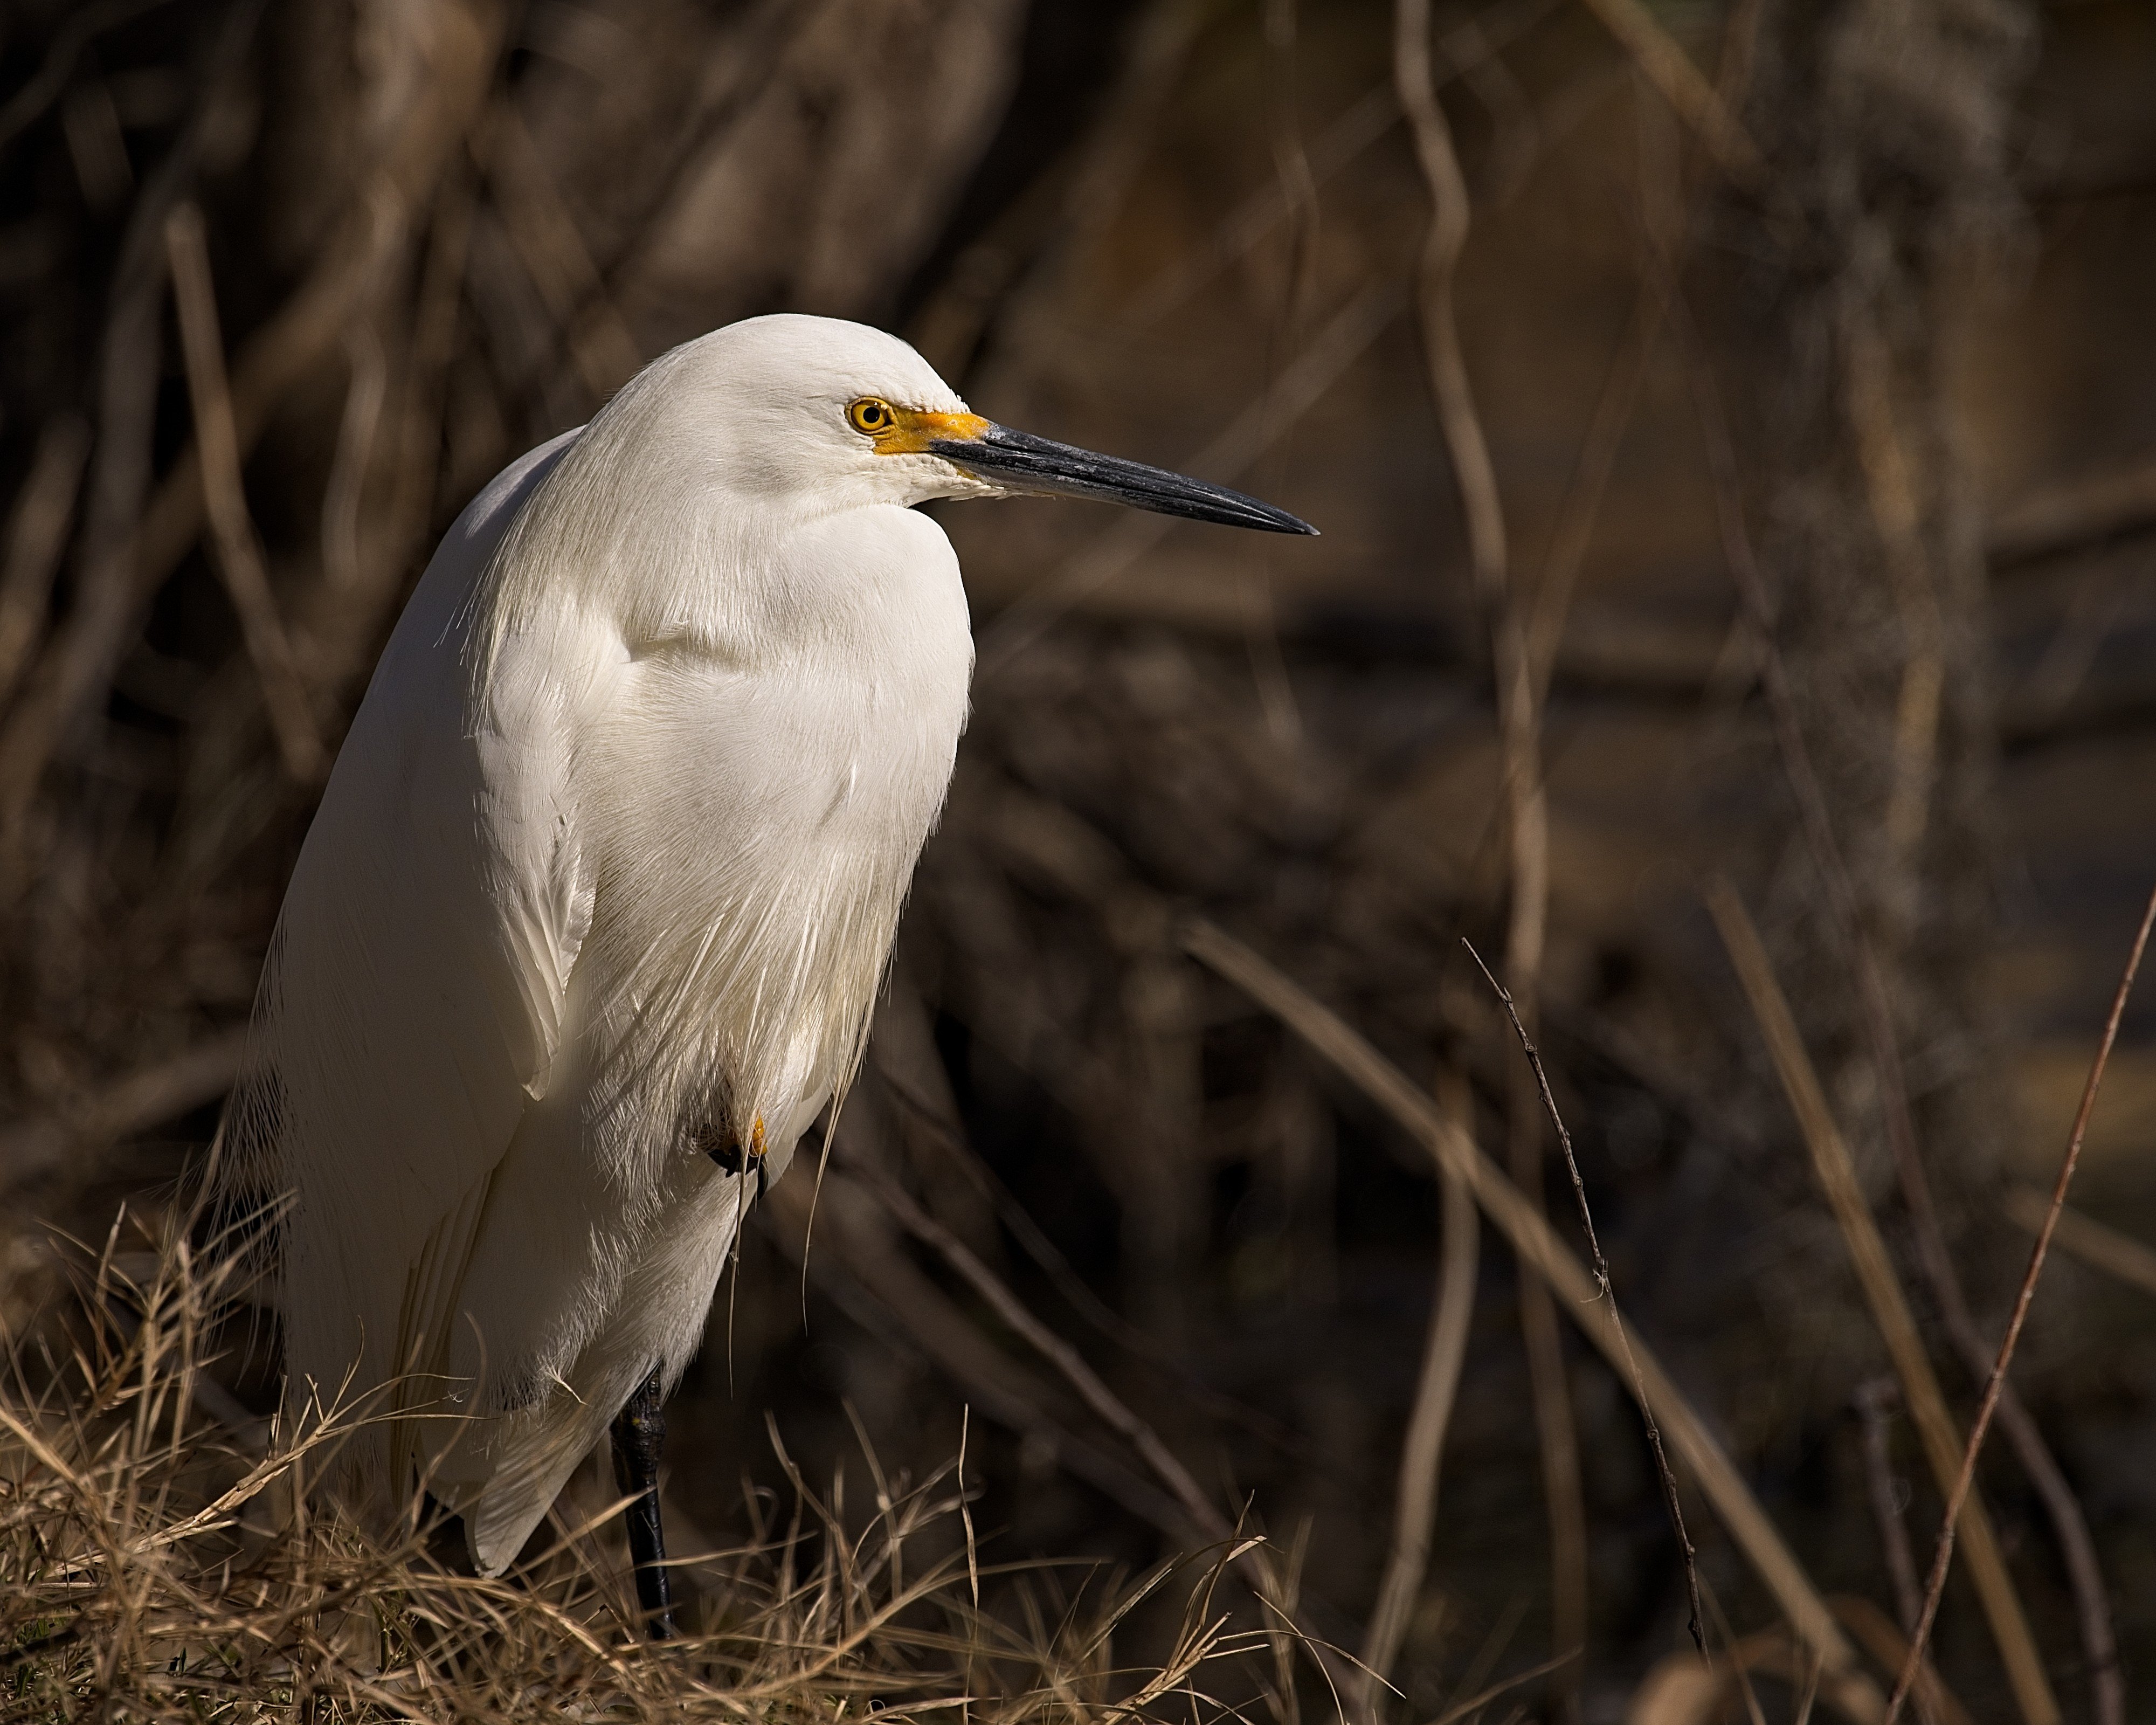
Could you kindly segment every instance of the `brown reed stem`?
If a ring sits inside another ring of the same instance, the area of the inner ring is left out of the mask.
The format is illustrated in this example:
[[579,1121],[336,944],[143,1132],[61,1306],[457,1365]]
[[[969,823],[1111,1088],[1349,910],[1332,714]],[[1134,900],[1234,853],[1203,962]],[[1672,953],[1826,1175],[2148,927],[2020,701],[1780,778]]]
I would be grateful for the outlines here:
[[[1671,295],[1671,325],[1684,347],[1697,413],[1705,438],[1728,567],[1761,649],[1760,672],[1780,755],[1813,860],[1826,889],[1830,932],[1836,937],[1855,981],[1861,1020],[1881,1096],[1883,1125],[1894,1158],[1921,1268],[1932,1288],[1944,1327],[1974,1378],[1980,1382],[1988,1367],[1990,1347],[1974,1322],[1946,1245],[1921,1155],[1885,976],[1856,905],[1854,886],[1836,838],[1775,636],[1766,582],[1747,532],[1733,443],[1713,379],[1682,294]],[[2110,1607],[2084,1512],[2033,1420],[2009,1390],[2001,1404],[2001,1423],[2021,1465],[2046,1507],[2074,1594],[2076,1618],[2092,1677],[2095,1725],[2123,1725],[2123,1681]],[[2056,1717],[2056,1705],[2046,1686],[2031,1718]]]
[[258,677],[274,738],[288,775],[300,784],[313,783],[324,771],[325,752],[293,645],[270,587],[264,555],[245,501],[241,465],[202,214],[192,203],[177,208],[166,223],[165,235],[194,415],[204,503],[218,569],[241,623],[243,639]]
[[1562,1309],[1620,1374],[1626,1389],[1661,1422],[1673,1448],[1800,1640],[1820,1657],[1825,1672],[1825,1692],[1845,1714],[1863,1725],[1882,1718],[1885,1701],[1856,1664],[1855,1651],[1815,1588],[1711,1430],[1649,1347],[1621,1338],[1610,1305],[1601,1300],[1591,1274],[1498,1166],[1416,1086],[1335,1014],[1258,954],[1211,923],[1195,918],[1183,929],[1184,948],[1270,1012],[1395,1122],[1466,1179],[1483,1213],[1507,1241],[1525,1270],[1547,1282]]
[[[1901,1384],[1933,1472],[1943,1494],[1951,1488],[1962,1441],[1841,1132],[1760,937],[1732,886],[1717,878],[1707,888],[1707,904],[1751,1006],[1810,1155],[1816,1178],[1841,1235],[1863,1295]],[[2015,1697],[2027,1717],[2055,1722],[2059,1717],[2035,1642],[1982,1500],[1969,1503],[1971,1572]]]

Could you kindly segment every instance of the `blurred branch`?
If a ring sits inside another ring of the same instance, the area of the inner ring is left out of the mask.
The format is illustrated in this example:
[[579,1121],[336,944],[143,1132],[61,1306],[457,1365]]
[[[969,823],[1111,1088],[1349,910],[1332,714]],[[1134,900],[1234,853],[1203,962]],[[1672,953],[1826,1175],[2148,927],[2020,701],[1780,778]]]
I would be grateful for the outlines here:
[[[2156,1250],[2071,1208],[2061,1207],[2054,1225],[2054,1242],[2070,1255],[2143,1291],[2156,1296]],[[2030,1233],[2041,1233],[2051,1212],[2050,1196],[2026,1184],[2015,1184],[2003,1195],[2002,1208],[2011,1220]]]
[[1127,42],[1115,81],[1076,146],[955,261],[942,288],[915,317],[915,332],[929,358],[955,378],[968,370],[993,326],[999,322],[1011,331],[1000,345],[1018,355],[1021,365],[1040,364],[1062,345],[1044,333],[1047,302],[1069,262],[1097,241],[1117,212],[1157,134],[1161,113],[1180,80],[1201,31],[1219,8],[1218,0],[1147,0],[1127,29]]
[[1842,400],[1903,644],[1888,760],[1890,783],[1879,824],[1890,880],[1913,882],[1939,768],[1940,732],[1944,712],[1947,675],[1945,625],[1938,577],[1925,543],[1917,455],[1896,410],[1891,383],[1895,368],[1885,333],[1869,309],[1851,305],[1842,311]]
[[[1366,1709],[1376,1715],[1376,1686],[1389,1680],[1425,1579],[1436,1514],[1440,1463],[1461,1376],[1475,1307],[1478,1266],[1479,1216],[1469,1184],[1440,1158],[1434,1158],[1441,1194],[1441,1240],[1438,1281],[1415,1398],[1403,1444],[1390,1549],[1363,1643],[1362,1661],[1367,1673]],[[1471,1133],[1472,1090],[1455,1067],[1440,1074],[1437,1103],[1457,1132]],[[1574,1650],[1561,1647],[1557,1656],[1570,1659]]]
[[[1727,567],[1760,650],[1759,674],[1779,757],[1828,906],[1828,926],[1854,981],[1859,1020],[1881,1093],[1882,1123],[1892,1154],[1919,1260],[1948,1333],[1974,1382],[1984,1381],[1991,1350],[1972,1312],[1945,1240],[1918,1143],[1891,997],[1835,828],[1777,639],[1773,603],[1748,527],[1734,443],[1713,374],[1684,295],[1673,290],[1669,303],[1672,331],[1681,347],[1706,451]],[[2097,1725],[2124,1725],[2124,1689],[2111,1606],[2085,1513],[2035,1421],[2010,1389],[2002,1400],[2002,1424],[2017,1458],[2046,1507],[2074,1594],[2077,1621],[2092,1675]]]
[[[1502,760],[1510,894],[1504,958],[1507,981],[1528,1024],[1536,1021],[1546,937],[1549,882],[1548,806],[1541,762],[1540,712],[1519,597],[1512,587],[1502,502],[1462,349],[1454,296],[1455,276],[1472,220],[1469,193],[1431,73],[1430,0],[1395,0],[1394,59],[1396,88],[1433,209],[1417,280],[1419,322],[1430,387],[1465,520],[1475,592],[1488,630]],[[1576,1428],[1558,1320],[1547,1288],[1530,1279],[1521,1286],[1521,1313],[1543,1467],[1553,1571],[1553,1652],[1584,1645],[1589,1612],[1586,1515]],[[1541,1208],[1543,1127],[1532,1077],[1515,1061],[1509,1065],[1508,1147],[1512,1177],[1527,1201]],[[1578,1719],[1584,1661],[1563,1665],[1552,1682],[1561,1716]]]
[[[439,57],[410,112],[397,117],[382,157],[354,195],[348,214],[308,278],[277,314],[242,346],[231,369],[229,395],[237,456],[244,463],[277,406],[344,336],[352,313],[401,251],[411,210],[426,204],[451,153],[476,118],[500,49],[498,28],[458,6],[438,12]],[[15,833],[66,730],[105,693],[120,656],[150,601],[198,537],[205,521],[199,451],[191,444],[175,462],[146,510],[97,480],[85,533],[110,540],[102,551],[85,537],[84,590],[41,665],[33,684],[0,732],[0,830]],[[107,336],[107,396],[120,385],[154,388],[157,366],[131,336],[123,355],[116,334]],[[176,145],[172,186],[146,188],[134,220],[151,221],[146,243],[162,259],[163,216],[177,199],[190,155]],[[238,64],[261,0],[249,0],[234,11],[220,53],[226,68]],[[102,409],[99,426],[100,464],[110,444],[127,444],[129,434]],[[188,135],[196,140],[225,98],[219,78]],[[148,282],[149,339],[154,341],[157,271]],[[100,507],[95,498],[110,489],[113,500]]]
[[1158,132],[1160,116],[1180,79],[1200,33],[1216,14],[1227,9],[1219,0],[1151,0],[1141,11],[1127,53],[1126,66],[1064,191],[1050,252],[1035,268],[1052,270],[1058,261],[1080,255],[1106,230],[1134,182]]
[[1985,556],[1994,570],[2053,558],[2156,526],[2156,459],[2145,455],[2125,465],[2025,495],[1994,516],[1985,534]]
[[968,1247],[920,1208],[904,1191],[878,1170],[850,1162],[847,1171],[869,1189],[904,1229],[938,1254],[1020,1338],[1057,1369],[1093,1414],[1132,1446],[1171,1493],[1189,1522],[1209,1540],[1233,1538],[1235,1531],[1155,1430],[1109,1389],[1078,1351],[1044,1324]]
[[[1253,250],[1289,213],[1288,192],[1276,178],[1248,197],[1216,225],[1207,244],[1185,251],[1164,266],[1113,315],[1112,326],[1119,332],[1149,328],[1187,302],[1203,285]],[[1391,131],[1402,117],[1398,96],[1389,77],[1338,112],[1307,149],[1307,167],[1314,185],[1321,189]],[[1442,36],[1437,46],[1445,63],[1437,81],[1473,77],[1484,64],[1556,9],[1561,0],[1502,0],[1473,19],[1474,28]]]
[[108,687],[135,615],[131,587],[136,539],[151,483],[164,268],[164,221],[191,184],[213,127],[224,118],[264,0],[241,0],[228,11],[209,52],[197,110],[144,187],[121,238],[100,357],[96,434],[74,597],[65,627],[48,650],[0,732],[0,879],[20,875],[28,860],[25,819],[46,765],[83,711]]
[[994,1173],[964,1141],[943,1111],[917,1093],[909,1082],[879,1064],[876,1073],[895,1098],[936,1138],[969,1183],[993,1205],[995,1215],[1069,1304],[1089,1325],[1123,1348],[1158,1366],[1173,1368],[1173,1363],[1168,1353],[1097,1296]]
[[315,781],[323,770],[324,752],[291,647],[269,583],[264,553],[249,512],[223,367],[223,356],[201,215],[196,206],[185,203],[167,220],[165,231],[193,410],[205,506],[211,526],[216,566],[240,620],[246,649],[259,677],[273,733],[288,775],[302,785]]
[[393,564],[421,540],[433,516],[442,443],[444,382],[455,348],[477,195],[471,172],[448,173],[436,198],[427,255],[420,279],[404,392],[405,409],[391,492],[388,553],[381,565],[385,584]]
[[[1366,287],[1323,327],[1307,347],[1219,437],[1181,465],[1201,478],[1232,480],[1264,453],[1320,399],[1377,338],[1400,308],[1401,295],[1396,286],[1378,282]],[[1066,610],[1142,557],[1173,528],[1171,517],[1132,512],[1122,517],[977,633],[977,681],[986,681],[1041,636]]]
[[1943,1589],[1956,1542],[1958,1519],[1966,1514],[1969,1522],[1971,1567],[1977,1568],[1981,1511],[1974,1487],[1974,1472],[1989,1423],[1999,1406],[2002,1391],[2080,1156],[2086,1133],[2125,1009],[2156,922],[2156,888],[2152,890],[2123,968],[2079,1105],[2047,1209],[1953,1485],[1949,1490],[1922,1612],[1888,1708],[1887,1725],[1892,1725],[1916,1679]]
[[483,141],[486,167],[508,233],[554,320],[570,359],[592,402],[603,403],[642,367],[644,356],[608,295],[603,279],[513,101],[497,102]]
[[1522,85],[1501,54],[1486,37],[1480,19],[1466,8],[1449,29],[1440,27],[1437,48],[1450,60],[1489,118],[1493,135],[1479,168],[1480,187],[1490,203],[1501,206],[1511,201],[1525,183],[1543,146],[1538,117]]
[[[1290,189],[1275,177],[1217,223],[1206,244],[1182,251],[1135,291],[1111,318],[1111,330],[1118,334],[1149,329],[1188,301],[1199,289],[1256,248],[1291,213]],[[1305,162],[1314,188],[1321,188],[1389,132],[1400,119],[1397,97],[1389,81],[1375,86],[1339,113],[1307,147]],[[1537,0],[1545,6],[1555,0]]]
[[1286,336],[1300,337],[1304,321],[1317,297],[1322,215],[1318,182],[1301,129],[1296,91],[1300,24],[1298,0],[1262,0],[1262,32],[1265,49],[1266,121],[1276,187],[1286,222],[1287,266],[1278,327]]
[[973,1405],[1009,1430],[1042,1440],[1062,1466],[1132,1514],[1179,1542],[1195,1532],[1177,1501],[1067,1430],[1050,1410],[1044,1384],[1004,1354],[935,1285],[875,1229],[865,1226],[847,1202],[855,1194],[830,1175],[823,1198],[819,1224],[830,1231],[829,1250],[811,1252],[808,1245],[808,1214],[814,1196],[811,1184],[799,1181],[778,1183],[765,1197],[782,1250],[814,1272],[819,1285],[844,1306],[858,1305],[854,1289],[889,1316],[887,1327],[873,1312],[859,1314],[872,1332],[887,1327],[910,1340],[963,1388]]
[[[357,367],[349,385],[345,426],[323,505],[323,536],[351,532],[349,581],[338,582],[326,549],[325,577],[305,614],[310,666],[333,701],[340,701],[379,640],[382,624],[433,522],[444,438],[444,379],[454,353],[477,193],[475,168],[452,162],[437,193],[401,375],[387,380],[384,401],[374,417],[389,418],[363,439],[356,435],[355,414],[367,384]],[[361,356],[382,350],[389,312],[377,306],[377,324],[353,336]],[[341,521],[336,511],[348,497],[352,514]]]
[[1342,1019],[1246,947],[1203,919],[1193,919],[1183,930],[1184,948],[1279,1019],[1467,1183],[1481,1208],[1527,1269],[1550,1286],[1562,1308],[1619,1373],[1627,1389],[1661,1420],[1678,1455],[1799,1637],[1822,1661],[1835,1703],[1856,1720],[1876,1721],[1883,1717],[1884,1701],[1860,1666],[1825,1604],[1726,1454],[1654,1353],[1641,1342],[1632,1345],[1639,1376],[1632,1378],[1609,1304],[1601,1300],[1591,1276],[1505,1173],[1415,1086]]
[[57,99],[66,85],[78,56],[95,36],[162,5],[169,0],[96,0],[69,15],[54,36],[37,73],[0,110],[0,151],[4,149]]
[[1590,1263],[1599,1298],[1609,1303],[1612,1324],[1645,1413],[1645,1430],[1671,1527],[1683,1563],[1686,1585],[1688,1626],[1696,1647],[1704,1658],[1707,1652],[1695,1548],[1686,1527],[1680,1496],[1659,1425],[1643,1394],[1639,1394],[1640,1372],[1615,1300],[1613,1281],[1594,1220],[1570,1134],[1559,1112],[1542,1057],[1512,997],[1463,936],[1461,942],[1500,998],[1530,1070],[1543,1108],[1558,1137],[1574,1194],[1579,1222],[1589,1250]]
[[1529,614],[1526,651],[1537,701],[1546,700],[1575,588],[1622,441],[1630,425],[1663,321],[1666,298],[1659,280],[1650,278],[1636,291],[1631,318],[1610,362],[1558,516]]
[[[1836,1594],[1828,1600],[1838,1620],[1884,1669],[1899,1670],[1909,1646],[1907,1631],[1897,1626],[1873,1601],[1859,1596]],[[1975,1725],[1967,1707],[1945,1684],[1931,1660],[1925,1659],[1914,1696],[1923,1717],[1943,1725]]]
[[2001,699],[1999,726],[2003,747],[2034,733],[2056,732],[2086,721],[2102,698],[2080,698],[2105,647],[2148,606],[2147,569],[2112,565],[2063,583],[2069,593],[2056,624],[2041,655],[2016,682],[2015,692]]
[[50,1116],[13,1126],[0,1137],[0,1194],[13,1189],[55,1168],[74,1148],[115,1143],[217,1099],[229,1089],[238,1072],[246,1040],[244,1029],[213,1036],[177,1055],[146,1065],[113,1080],[100,1091],[75,1101]]
[[[1644,264],[1630,321],[1609,364],[1557,518],[1527,622],[1528,659],[1537,701],[1546,701],[1574,592],[1621,445],[1629,429],[1668,314],[1670,299],[1684,270],[1711,187],[1686,187],[1687,163],[1664,159],[1661,187],[1650,184],[1642,147],[1640,244]],[[1759,6],[1753,0],[1727,26],[1717,75],[1717,95],[1726,103],[1740,100],[1750,80]],[[1643,128],[1650,110],[1641,108]]]
[[388,365],[381,336],[371,323],[362,321],[349,330],[344,344],[349,373],[345,403],[321,511],[322,582],[325,587],[342,594],[351,594],[362,582],[360,521],[361,509],[388,391]]
[[[1851,1263],[1909,1406],[1911,1415],[1940,1491],[1952,1497],[1963,1445],[1843,1138],[1763,947],[1734,889],[1718,877],[1708,887],[1707,901],[1811,1154],[1815,1173],[1844,1238]],[[2034,1725],[2052,1725],[2060,1717],[2041,1660],[1983,1500],[1971,1496],[1966,1506],[1971,1573],[2021,1712]]]
[[1712,157],[1731,181],[1748,190],[1758,191],[1768,181],[1767,166],[1754,142],[1728,110],[1721,96],[1686,54],[1640,0],[1583,0],[1585,4],[1632,58],[1674,111],[1702,137]]
[[79,415],[64,413],[49,420],[42,429],[31,469],[15,500],[8,526],[4,568],[0,568],[0,711],[3,709],[47,620],[52,585],[67,542],[80,479],[90,444],[90,429]]
[[1893,1471],[1891,1449],[1891,1414],[1902,1403],[1892,1378],[1882,1376],[1861,1384],[1852,1400],[1861,1424],[1867,1491],[1904,1635],[1912,1630],[1920,1614],[1922,1597],[1901,1501],[1896,1490],[1900,1482]]
[[1294,1634],[1294,1638],[1336,1687],[1356,1682],[1361,1676],[1342,1656],[1296,1629],[1294,1601],[1266,1545],[1228,1521],[1152,1427],[1110,1389],[1077,1350],[1044,1324],[986,1264],[880,1171],[854,1162],[848,1171],[875,1194],[901,1225],[937,1254],[1013,1331],[1058,1370],[1091,1412],[1137,1452],[1205,1540],[1221,1545],[1245,1572],[1254,1593]]
[[1118,1314],[1093,1291],[953,1122],[947,1109],[937,1106],[880,1060],[873,1044],[871,1059],[879,1078],[890,1093],[934,1138],[968,1183],[992,1206],[994,1215],[1076,1313],[1094,1330],[1173,1381],[1177,1394],[1307,1466],[1322,1462],[1322,1454],[1262,1410],[1221,1394],[1190,1373],[1168,1348]]
[[707,168],[759,98],[767,93],[797,44],[813,36],[839,0],[762,0],[735,9],[714,43],[695,99],[641,207],[624,226],[625,234],[603,265],[605,291],[619,301],[676,228],[685,205]]

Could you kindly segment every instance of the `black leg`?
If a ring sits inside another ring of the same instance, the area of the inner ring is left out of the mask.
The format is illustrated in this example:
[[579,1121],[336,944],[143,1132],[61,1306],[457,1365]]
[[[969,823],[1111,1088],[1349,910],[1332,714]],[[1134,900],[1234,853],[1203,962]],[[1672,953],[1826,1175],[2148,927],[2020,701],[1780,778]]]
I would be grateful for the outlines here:
[[638,1597],[649,1636],[654,1640],[673,1639],[677,1633],[673,1617],[670,1574],[666,1568],[658,1486],[658,1465],[665,1431],[660,1376],[656,1368],[630,1398],[612,1425],[613,1453],[618,1489],[630,1499],[624,1513]]

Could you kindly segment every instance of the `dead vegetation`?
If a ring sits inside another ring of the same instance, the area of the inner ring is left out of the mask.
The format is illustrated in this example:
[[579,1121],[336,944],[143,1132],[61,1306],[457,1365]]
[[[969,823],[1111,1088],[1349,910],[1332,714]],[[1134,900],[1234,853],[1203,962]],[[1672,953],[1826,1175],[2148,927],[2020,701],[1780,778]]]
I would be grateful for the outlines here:
[[[0,1411],[0,1627],[6,1717],[253,1720],[516,1717],[540,1707],[581,1716],[837,1721],[850,1713],[952,1715],[999,1721],[1207,1719],[1226,1711],[1207,1691],[1214,1668],[1253,1654],[1214,1603],[1220,1571],[1235,1548],[1129,1581],[1078,1568],[983,1565],[970,1537],[952,1538],[968,1492],[957,1463],[921,1480],[880,1475],[873,1512],[849,1521],[841,1478],[819,1496],[773,1437],[789,1490],[749,1496],[740,1543],[682,1558],[687,1635],[664,1646],[643,1640],[609,1535],[615,1504],[569,1495],[519,1566],[493,1581],[439,1560],[427,1527],[388,1544],[361,1538],[304,1492],[366,1409],[312,1406],[293,1430],[234,1427],[212,1375],[232,1289],[196,1275],[184,1243],[158,1243],[124,1217],[97,1255],[69,1252],[58,1281],[69,1291],[14,1338],[8,1406]],[[1116,1627],[1136,1601],[1171,1594],[1184,1615],[1164,1666],[1141,1670],[1117,1665]]]

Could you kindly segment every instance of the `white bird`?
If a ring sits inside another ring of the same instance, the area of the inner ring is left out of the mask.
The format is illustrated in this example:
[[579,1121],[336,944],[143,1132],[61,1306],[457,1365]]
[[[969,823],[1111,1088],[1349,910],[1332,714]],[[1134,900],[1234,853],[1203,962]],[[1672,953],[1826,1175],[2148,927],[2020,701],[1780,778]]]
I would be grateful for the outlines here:
[[444,539],[393,634],[344,745],[288,887],[260,985],[246,1068],[223,1134],[227,1189],[283,1195],[273,1250],[291,1399],[370,1397],[389,1418],[362,1427],[344,1454],[346,1489],[377,1514],[404,1510],[423,1488],[462,1519],[473,1563],[485,1574],[510,1565],[578,1463],[613,1421],[642,1603],[654,1634],[671,1632],[655,1488],[658,1405],[695,1350],[746,1204],[855,1072],[911,872],[944,800],[967,711],[973,645],[957,557],[921,501],[1060,490],[1245,527],[1309,533],[1297,519],[1221,488],[1009,431],[975,415],[908,345],[846,321],[779,315],[723,327],[654,361],[592,419],[512,463],[473,501]]

